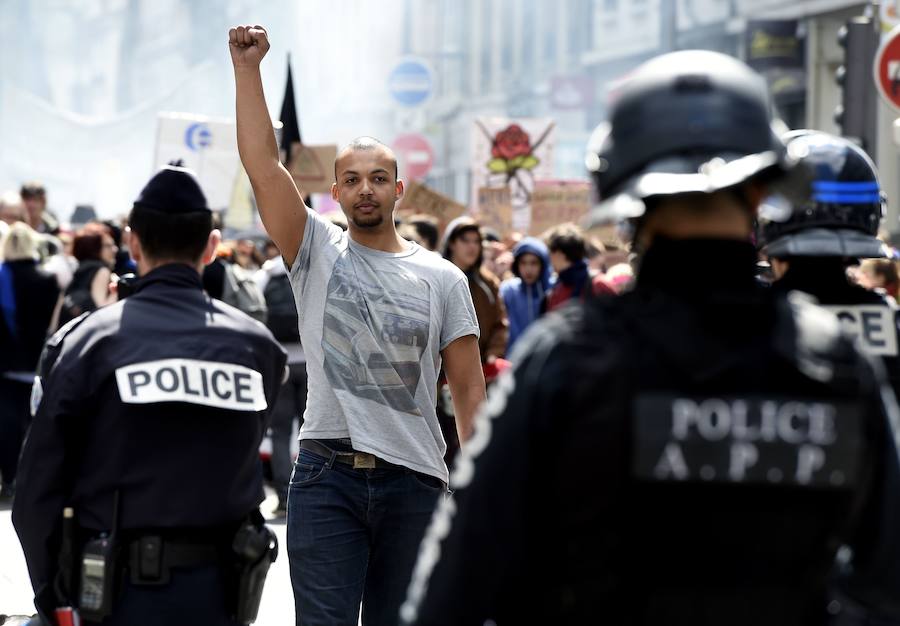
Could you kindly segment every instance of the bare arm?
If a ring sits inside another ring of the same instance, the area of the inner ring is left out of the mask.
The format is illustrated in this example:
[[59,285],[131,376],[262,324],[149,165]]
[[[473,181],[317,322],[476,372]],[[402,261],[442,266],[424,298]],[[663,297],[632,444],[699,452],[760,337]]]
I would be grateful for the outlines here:
[[259,65],[269,48],[266,31],[260,26],[240,26],[229,30],[229,43],[235,74],[237,131],[238,147],[241,160],[251,182],[261,217],[267,232],[279,248],[286,263],[292,266],[302,240],[307,217],[304,203],[291,175],[280,162],[275,136],[265,99]]
[[90,292],[93,300],[97,307],[99,308],[115,302],[117,298],[110,290],[111,271],[104,267],[97,270],[91,282]]
[[478,341],[475,335],[467,335],[453,341],[442,351],[443,367],[451,391],[460,443],[468,440],[473,431],[475,412],[486,397],[485,384],[481,362]]

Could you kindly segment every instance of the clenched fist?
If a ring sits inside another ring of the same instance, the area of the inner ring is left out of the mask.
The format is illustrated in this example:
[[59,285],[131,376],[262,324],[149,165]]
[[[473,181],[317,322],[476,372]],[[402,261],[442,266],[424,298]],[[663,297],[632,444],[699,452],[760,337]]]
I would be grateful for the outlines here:
[[234,67],[257,67],[270,48],[268,37],[265,30],[262,26],[257,25],[253,26],[238,26],[229,30],[229,46]]

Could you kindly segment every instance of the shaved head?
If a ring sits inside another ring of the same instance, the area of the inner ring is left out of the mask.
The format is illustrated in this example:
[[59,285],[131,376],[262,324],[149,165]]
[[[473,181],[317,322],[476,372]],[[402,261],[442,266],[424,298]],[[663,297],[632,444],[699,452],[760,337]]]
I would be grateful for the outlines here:
[[375,150],[380,151],[393,162],[395,173],[395,181],[399,176],[397,161],[395,154],[389,147],[373,137],[365,136],[356,138],[352,141],[339,152],[335,160],[335,181],[338,178],[337,163],[345,156],[354,152]]

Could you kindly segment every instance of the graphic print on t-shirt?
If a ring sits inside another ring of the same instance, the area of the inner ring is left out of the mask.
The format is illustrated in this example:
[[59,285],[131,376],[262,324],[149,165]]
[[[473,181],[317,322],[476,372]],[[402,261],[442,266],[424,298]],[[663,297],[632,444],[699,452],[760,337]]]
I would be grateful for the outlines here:
[[415,396],[421,373],[421,359],[427,347],[431,312],[429,283],[409,273],[374,272],[368,264],[345,251],[335,264],[328,284],[324,314],[322,347],[324,352],[324,370],[335,391],[342,390],[403,412],[420,415]]

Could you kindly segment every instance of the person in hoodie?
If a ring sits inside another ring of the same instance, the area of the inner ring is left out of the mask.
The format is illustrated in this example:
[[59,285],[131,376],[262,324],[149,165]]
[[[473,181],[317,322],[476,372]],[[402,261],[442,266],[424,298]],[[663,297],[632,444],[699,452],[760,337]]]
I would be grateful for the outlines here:
[[[545,235],[551,263],[557,275],[557,281],[547,295],[545,302],[545,311],[552,311],[560,307],[571,299],[577,298],[584,301],[590,297],[606,295],[616,295],[616,291],[606,283],[601,274],[592,274],[587,262],[587,247],[583,231],[573,223],[564,223],[553,228]],[[587,284],[591,285],[591,289],[584,289]]]
[[490,364],[505,355],[508,333],[508,324],[505,306],[500,295],[500,280],[482,266],[482,237],[479,224],[469,216],[462,216],[451,221],[445,230],[442,246],[443,257],[452,262],[466,274],[480,330],[479,348],[483,364]]
[[509,327],[506,353],[510,354],[514,344],[528,326],[540,316],[542,300],[551,287],[551,268],[548,248],[540,239],[528,237],[520,241],[513,250],[514,261],[511,268],[515,277],[505,280],[500,287],[500,295],[507,312]]

